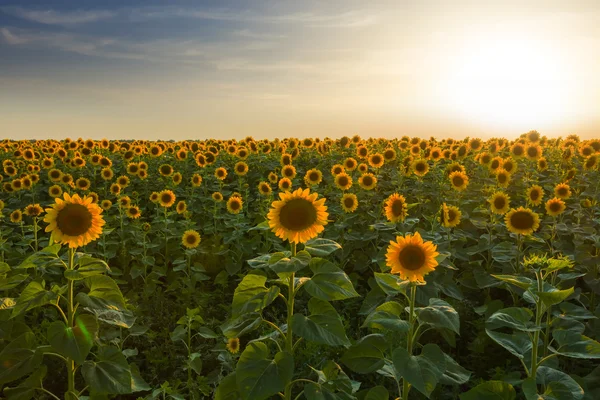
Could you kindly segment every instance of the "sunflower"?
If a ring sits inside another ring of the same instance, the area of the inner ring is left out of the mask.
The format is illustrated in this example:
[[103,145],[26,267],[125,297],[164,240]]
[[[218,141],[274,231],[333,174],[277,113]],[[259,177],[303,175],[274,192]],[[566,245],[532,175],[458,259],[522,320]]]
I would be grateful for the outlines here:
[[413,162],[412,167],[414,174],[421,177],[426,175],[429,171],[429,165],[425,159],[420,159]]
[[331,173],[333,176],[337,176],[337,175],[345,172],[345,168],[343,165],[339,164],[334,164],[331,169]]
[[277,183],[279,179],[277,174],[274,172],[270,172],[268,176],[268,178],[269,182],[273,184]]
[[560,183],[562,184],[559,184],[555,187],[554,192],[556,196],[562,199],[567,199],[572,196],[570,195],[572,194],[569,185],[565,183]]
[[234,214],[239,214],[241,211],[243,207],[243,202],[241,197],[239,196],[233,196],[228,199],[227,204],[227,209],[229,213]]
[[499,168],[496,172],[496,179],[499,186],[504,188],[508,187],[511,178],[511,174],[507,172],[504,168]]
[[123,175],[123,176],[118,177],[116,181],[122,188],[125,188],[130,185],[130,181],[129,177]]
[[192,249],[198,247],[198,246],[201,241],[201,237],[199,233],[197,231],[193,230],[186,230],[182,236],[182,245],[189,249]]
[[544,171],[547,169],[548,165],[548,163],[545,157],[542,157],[537,160],[537,167],[540,172]]
[[449,206],[443,203],[441,209],[440,221],[444,227],[448,228],[452,228],[457,226],[460,222],[462,214],[458,207],[454,206]]
[[89,189],[91,184],[89,180],[86,178],[78,178],[75,182],[76,187],[81,190],[85,191]]
[[344,172],[341,173],[335,176],[335,184],[339,189],[344,191],[349,189],[352,185],[352,179],[349,175]]
[[129,196],[123,196],[118,199],[119,204],[119,208],[120,207],[124,209],[128,208],[131,204],[131,200]]
[[225,168],[221,167],[215,170],[215,174],[214,174],[217,179],[223,181],[227,176],[227,171]]
[[525,148],[522,143],[517,142],[511,147],[510,151],[512,155],[516,158],[522,157],[525,153]]
[[18,223],[22,221],[22,215],[23,215],[21,210],[15,210],[10,214],[10,218],[11,222],[16,223]]
[[555,197],[546,202],[545,207],[548,215],[555,216],[557,216],[564,212],[566,208],[565,202],[562,199]]
[[24,212],[25,215],[33,217],[36,217],[42,214],[44,210],[43,209],[39,204],[31,204],[27,206],[26,205]]
[[150,196],[149,195],[149,200],[154,203],[157,203],[159,200],[160,194],[157,192],[152,192]]
[[353,171],[357,168],[358,164],[358,162],[353,158],[349,157],[344,160],[344,164],[343,165],[346,171]]
[[182,200],[178,202],[176,206],[176,212],[179,214],[183,214],[187,209],[187,203],[184,201]]
[[182,181],[183,178],[181,173],[177,172],[172,175],[172,181],[175,185],[179,185]]
[[101,215],[102,210],[96,203],[92,203],[92,198],[87,196],[82,198],[76,194],[72,196],[65,192],[63,201],[58,197],[53,207],[46,209],[46,215],[43,220],[49,224],[44,231],[50,232],[55,241],[64,244],[68,244],[70,248],[74,248],[83,246],[98,238],[102,232],[102,226],[106,223]]
[[502,192],[495,192],[491,197],[488,201],[489,201],[492,213],[503,215],[509,210],[510,199],[509,196]]
[[131,205],[127,208],[126,212],[127,216],[132,219],[137,219],[141,216],[141,212],[138,206],[136,205]]
[[164,164],[159,167],[159,173],[163,176],[168,176],[172,175],[174,171],[172,166],[168,164]]
[[321,171],[317,169],[309,169],[311,170],[307,171],[304,177],[304,180],[307,186],[312,186],[320,184],[322,180],[323,175]]
[[272,202],[272,207],[268,214],[269,225],[272,231],[280,238],[284,240],[288,240],[292,243],[303,243],[315,237],[324,230],[328,217],[327,208],[324,204],[325,198],[317,200],[318,193],[310,193],[309,189],[298,189],[293,192],[279,193],[280,200]]
[[290,179],[286,178],[283,178],[279,180],[278,186],[280,190],[286,192],[292,189],[292,183]]
[[407,215],[408,206],[404,197],[397,193],[395,193],[386,198],[384,212],[388,220],[395,223],[404,221]]
[[228,351],[232,354],[235,354],[239,352],[240,348],[240,342],[239,338],[230,338],[232,339],[228,339],[228,341],[226,347]]
[[380,154],[376,153],[369,156],[368,161],[369,165],[373,168],[379,168],[383,165],[385,161],[384,157]]
[[198,187],[201,185],[202,181],[202,176],[198,174],[194,174],[191,179],[191,183],[193,187]]
[[359,179],[359,184],[363,189],[367,190],[371,190],[375,188],[377,184],[377,178],[371,173],[364,173]]
[[391,269],[391,273],[395,274],[399,274],[402,279],[413,281],[424,281],[424,276],[430,272],[434,271],[438,263],[435,257],[439,254],[436,251],[436,245],[431,242],[424,242],[418,232],[413,235],[409,234],[403,237],[397,236],[395,241],[390,241],[386,255],[386,263]]
[[469,181],[468,176],[463,172],[457,171],[450,173],[449,178],[450,182],[453,188],[458,191],[463,191],[465,190],[467,186]]
[[111,208],[112,206],[112,202],[109,200],[103,200],[101,203],[101,207],[103,210],[107,210]]
[[396,159],[397,155],[396,151],[393,148],[389,148],[385,150],[383,154],[383,159],[384,157],[385,161],[393,161]]
[[214,192],[212,195],[212,199],[216,202],[220,202],[223,201],[223,196],[221,192]]
[[112,179],[114,177],[114,173],[112,169],[110,167],[106,167],[101,170],[101,175],[102,179],[107,180],[107,181]]
[[357,209],[358,205],[358,200],[356,195],[351,193],[347,193],[342,196],[340,203],[342,208],[346,213],[352,213]]
[[528,208],[520,207],[519,208],[510,210],[505,216],[505,222],[507,227],[510,232],[517,234],[529,235],[536,231],[539,227],[540,224],[539,215]]
[[533,185],[528,189],[526,194],[527,196],[527,202],[535,206],[536,206],[542,203],[544,193],[542,187],[541,187],[537,185]]
[[538,144],[532,143],[526,147],[525,151],[525,155],[528,159],[532,160],[536,160],[540,158],[542,155],[542,148]]
[[247,174],[249,169],[248,165],[243,161],[240,161],[235,164],[234,169],[235,173],[239,176],[243,176]]
[[291,180],[292,179],[296,176],[296,168],[292,165],[287,165],[281,168],[281,175]]
[[54,198],[59,197],[61,196],[63,192],[62,188],[58,185],[52,185],[48,190],[49,195]]
[[161,206],[167,208],[171,207],[175,202],[176,200],[176,195],[170,190],[164,190],[159,193],[159,197],[158,200]]

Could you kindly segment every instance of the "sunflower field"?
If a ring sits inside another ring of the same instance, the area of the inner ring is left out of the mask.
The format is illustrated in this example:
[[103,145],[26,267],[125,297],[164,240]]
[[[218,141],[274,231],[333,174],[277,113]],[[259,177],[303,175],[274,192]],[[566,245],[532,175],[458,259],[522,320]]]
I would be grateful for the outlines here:
[[180,399],[257,400],[266,399],[369,400],[406,399],[600,400],[600,140],[581,140],[577,135],[550,139],[533,130],[515,139],[364,139],[359,136],[313,139],[165,141],[99,140],[0,141],[1,178],[0,211],[0,394],[5,399]]

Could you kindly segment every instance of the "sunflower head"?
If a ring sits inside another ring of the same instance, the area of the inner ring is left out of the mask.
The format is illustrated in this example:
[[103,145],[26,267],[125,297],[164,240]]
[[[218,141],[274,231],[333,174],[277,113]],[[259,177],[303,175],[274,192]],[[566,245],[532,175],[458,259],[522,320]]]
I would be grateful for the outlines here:
[[346,213],[352,213],[357,209],[358,205],[358,200],[356,195],[352,193],[347,193],[342,196],[340,203],[342,208]]
[[438,254],[436,245],[431,242],[424,242],[418,231],[413,235],[409,234],[403,237],[398,235],[395,241],[390,241],[386,255],[386,263],[391,269],[391,274],[399,274],[402,279],[413,281],[424,281],[424,276],[430,272],[434,271],[438,264],[436,257]]
[[236,354],[239,352],[240,348],[240,342],[239,338],[229,338],[226,347],[228,351],[232,354]]
[[243,176],[247,174],[249,169],[248,165],[243,161],[239,161],[241,162],[236,163],[234,167],[235,173],[239,176]]
[[342,172],[336,175],[335,176],[335,183],[336,185],[339,189],[344,191],[349,189],[352,185],[352,179],[349,175],[344,172]]
[[375,188],[377,184],[377,178],[371,173],[364,173],[359,179],[359,184],[363,189],[367,190],[371,190]]
[[133,219],[137,219],[141,216],[141,212],[138,206],[136,205],[131,205],[126,209],[126,213],[129,218]]
[[570,187],[567,183],[561,183],[556,186],[554,190],[555,195],[559,198],[564,199],[568,199],[572,195]]
[[385,202],[384,212],[388,221],[396,223],[397,222],[403,222],[407,215],[408,206],[404,197],[398,193],[394,193],[387,198]]
[[272,193],[272,189],[268,182],[263,182],[265,181],[261,182],[260,182],[258,186],[259,193],[264,196],[267,196],[271,194]]
[[542,187],[541,187],[537,185],[532,185],[527,191],[527,202],[535,206],[541,204],[544,195]]
[[458,171],[457,171],[450,173],[449,178],[451,185],[455,190],[460,191],[464,191],[468,185],[469,179],[465,172]]
[[368,161],[369,165],[373,168],[379,168],[383,165],[385,160],[383,156],[378,153],[376,153],[369,156]]
[[510,204],[510,200],[509,196],[502,192],[495,192],[491,197],[488,201],[489,201],[492,213],[503,215],[509,210]]
[[187,209],[187,203],[183,200],[181,200],[177,203],[176,208],[176,212],[179,214],[183,214]]
[[82,198],[76,194],[72,196],[65,192],[64,199],[56,198],[56,202],[52,208],[47,208],[44,220],[48,225],[44,231],[51,232],[55,241],[64,244],[68,244],[70,248],[74,248],[83,246],[98,238],[102,232],[102,226],[106,223],[101,215],[102,210],[97,204],[92,202],[92,198],[87,196]]
[[280,193],[280,200],[274,201],[271,209],[268,214],[268,220],[270,228],[277,236],[283,240],[288,240],[292,243],[303,243],[315,237],[324,230],[328,217],[327,208],[324,204],[326,198],[317,199],[319,193],[310,193],[309,189],[297,189],[296,191]]
[[547,214],[553,216],[557,216],[564,212],[566,208],[565,202],[562,199],[555,197],[546,202],[545,207]]
[[182,245],[189,249],[192,249],[197,247],[201,241],[201,239],[200,235],[197,231],[193,230],[186,230],[182,236]]
[[239,214],[242,210],[243,206],[243,202],[241,197],[239,196],[233,196],[228,199],[227,204],[227,209],[230,214]]
[[530,235],[538,229],[540,224],[539,215],[530,209],[522,207],[510,210],[505,216],[505,222],[509,231],[516,234]]
[[159,193],[159,195],[158,200],[161,206],[167,208],[171,207],[174,204],[176,200],[176,195],[170,190],[164,190]]
[[223,201],[223,196],[221,192],[214,192],[212,195],[212,199],[216,202],[220,202]]
[[215,170],[215,177],[219,180],[223,181],[227,176],[227,171],[225,168],[221,167]]
[[21,210],[15,210],[10,214],[10,218],[11,222],[16,223],[18,223],[22,221],[22,215],[23,215]]
[[304,178],[305,182],[308,186],[312,186],[320,184],[322,180],[322,176],[323,176],[321,171],[317,169],[312,169],[308,171],[307,171]]
[[287,165],[283,167],[282,166],[281,172],[282,176],[287,178],[289,179],[293,179],[296,175],[296,168],[292,165]]
[[420,176],[424,176],[428,173],[429,169],[429,165],[425,159],[419,159],[414,162],[412,167],[415,174],[415,175]]
[[455,227],[459,224],[461,219],[462,213],[456,206],[446,205],[446,203],[443,203],[440,211],[440,221],[443,226],[447,228],[451,228]]
[[292,183],[290,179],[286,178],[283,178],[279,180],[278,186],[281,191],[285,192],[290,191],[292,187]]
[[36,217],[42,214],[44,210],[43,209],[39,204],[31,204],[25,207],[25,215],[33,217]]

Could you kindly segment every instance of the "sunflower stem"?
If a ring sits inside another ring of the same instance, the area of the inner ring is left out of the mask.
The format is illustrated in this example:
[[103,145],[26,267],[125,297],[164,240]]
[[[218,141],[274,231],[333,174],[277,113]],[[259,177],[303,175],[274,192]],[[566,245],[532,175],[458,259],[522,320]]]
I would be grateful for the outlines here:
[[[412,355],[413,349],[414,327],[415,321],[414,316],[414,312],[416,296],[416,286],[417,285],[413,284],[410,289],[409,319],[409,331],[407,335],[407,351],[410,357]],[[403,382],[402,399],[407,400],[410,389],[410,385],[406,378],[403,378]]]
[[[68,390],[65,396],[65,400],[71,400],[77,398],[75,388],[75,364],[73,359],[67,357],[66,363],[68,379]],[[68,328],[72,328],[74,320],[74,280],[69,280],[68,287],[68,311],[67,309]],[[68,270],[74,270],[74,264],[75,248],[69,248],[69,259]]]
[[[292,320],[294,308],[295,284],[295,273],[292,273],[289,279],[288,286],[287,314],[287,321],[286,344],[285,348],[287,352],[291,355],[293,355],[294,347],[293,343]],[[292,385],[288,384],[285,389],[284,398],[287,400],[291,400],[292,396]],[[296,256],[296,243],[290,243],[291,249],[291,257]]]

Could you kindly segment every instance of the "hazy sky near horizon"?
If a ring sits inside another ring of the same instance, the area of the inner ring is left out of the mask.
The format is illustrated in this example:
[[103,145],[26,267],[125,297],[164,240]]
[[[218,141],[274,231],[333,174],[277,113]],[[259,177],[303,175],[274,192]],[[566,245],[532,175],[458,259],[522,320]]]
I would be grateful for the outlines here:
[[7,138],[88,137],[164,139],[240,138],[250,135],[258,138],[354,135],[388,137],[407,135],[429,137],[502,136],[512,138],[533,128],[550,137],[575,133],[585,138],[599,137],[600,117],[600,2],[596,1],[379,1],[277,1],[273,0],[173,1],[110,0],[44,1],[0,0],[0,135]]

